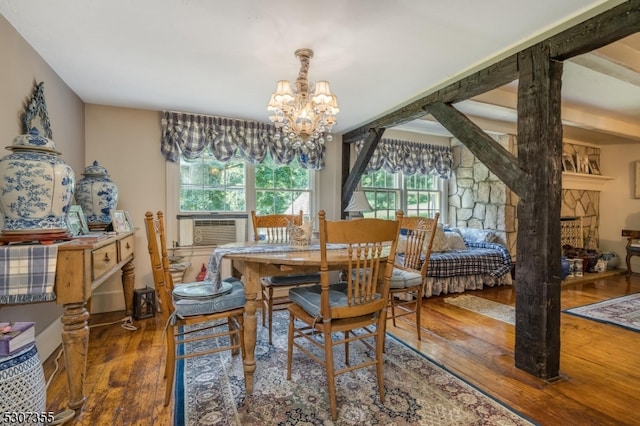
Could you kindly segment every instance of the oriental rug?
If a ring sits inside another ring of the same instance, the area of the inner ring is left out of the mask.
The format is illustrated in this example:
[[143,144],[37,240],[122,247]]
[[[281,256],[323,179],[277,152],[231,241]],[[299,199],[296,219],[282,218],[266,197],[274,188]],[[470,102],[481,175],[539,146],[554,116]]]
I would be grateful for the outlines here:
[[[336,377],[338,420],[331,421],[325,372],[323,368],[303,354],[294,350],[292,381],[286,380],[288,311],[274,312],[273,345],[268,345],[268,333],[259,320],[253,395],[248,398],[245,394],[244,378],[241,357],[232,355],[227,351],[217,354],[180,360],[177,370],[175,394],[175,425],[395,425],[528,425],[532,423],[496,400],[467,383],[391,336],[387,335],[384,363],[385,403],[379,401],[375,368],[365,368]],[[350,349],[352,357],[371,355],[362,344],[351,344]],[[336,349],[336,360],[344,360],[344,353],[341,347]]]
[[637,293],[611,299],[596,303],[565,310],[564,312],[589,319],[619,326],[635,331],[640,331],[640,293]]
[[515,324],[515,309],[513,306],[507,305],[472,295],[463,295],[455,297],[448,297],[444,299],[445,303],[453,305],[500,321],[513,325]]

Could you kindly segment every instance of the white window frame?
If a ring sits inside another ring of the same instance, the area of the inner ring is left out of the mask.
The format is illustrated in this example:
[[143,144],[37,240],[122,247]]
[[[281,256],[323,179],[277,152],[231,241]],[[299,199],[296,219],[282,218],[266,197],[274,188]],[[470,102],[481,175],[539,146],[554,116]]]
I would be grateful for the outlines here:
[[[177,215],[202,215],[208,213],[198,212],[181,212],[179,209],[180,177],[180,166],[179,162],[174,162],[166,161],[166,194],[165,217],[165,225],[167,236],[167,241],[178,241],[178,226]],[[246,212],[220,212],[220,214],[228,213],[231,214],[245,214],[249,216],[251,210],[255,210],[256,202],[255,175],[255,165],[245,161],[246,193]],[[306,217],[315,218],[317,214],[318,199],[319,193],[317,186],[318,182],[317,170],[309,170],[309,185],[311,189],[310,205],[311,212],[304,212]]]

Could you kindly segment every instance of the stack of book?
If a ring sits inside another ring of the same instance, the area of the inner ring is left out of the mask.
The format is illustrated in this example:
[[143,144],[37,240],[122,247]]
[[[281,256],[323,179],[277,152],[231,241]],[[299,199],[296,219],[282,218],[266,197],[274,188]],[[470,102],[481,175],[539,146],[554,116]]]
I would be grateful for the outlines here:
[[35,341],[35,322],[20,322],[4,323],[0,322],[0,357],[11,355],[31,344]]

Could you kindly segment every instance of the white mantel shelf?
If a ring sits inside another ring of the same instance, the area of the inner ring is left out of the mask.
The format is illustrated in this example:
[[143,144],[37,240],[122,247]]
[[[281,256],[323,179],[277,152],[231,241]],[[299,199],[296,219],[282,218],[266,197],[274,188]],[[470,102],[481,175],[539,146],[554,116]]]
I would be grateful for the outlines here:
[[606,183],[607,181],[615,179],[614,177],[581,173],[563,172],[562,175],[562,189],[574,189],[578,190],[601,191]]

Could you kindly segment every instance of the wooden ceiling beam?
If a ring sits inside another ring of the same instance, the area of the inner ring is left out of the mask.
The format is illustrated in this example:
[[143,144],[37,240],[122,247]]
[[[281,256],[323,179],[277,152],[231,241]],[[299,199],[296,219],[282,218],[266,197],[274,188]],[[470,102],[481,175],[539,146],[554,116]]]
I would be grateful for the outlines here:
[[454,136],[461,142],[504,183],[517,194],[521,196],[526,188],[527,176],[519,166],[517,157],[509,152],[468,118],[450,105],[439,102],[435,102],[428,107],[428,111]]

